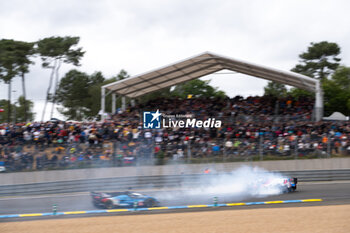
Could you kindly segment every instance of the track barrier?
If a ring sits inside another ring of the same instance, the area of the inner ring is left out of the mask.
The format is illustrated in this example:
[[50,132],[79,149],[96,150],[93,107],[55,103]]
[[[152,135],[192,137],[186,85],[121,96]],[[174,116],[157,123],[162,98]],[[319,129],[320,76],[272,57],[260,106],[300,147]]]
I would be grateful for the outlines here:
[[[51,194],[81,192],[89,192],[99,190],[134,190],[166,188],[175,188],[179,187],[183,188],[195,186],[203,176],[214,176],[217,174],[187,174],[185,175],[175,175],[153,176],[143,176],[121,177],[94,179],[90,179],[66,181],[39,183],[12,185],[0,185],[0,196],[9,196],[32,195]],[[287,176],[298,178],[298,182],[332,181],[346,180],[350,180],[350,169],[341,169],[337,170],[327,170],[293,171],[282,171],[281,173]],[[220,175],[225,173],[219,173]]]
[[[321,199],[305,199],[301,200],[293,200],[273,201],[257,202],[235,203],[227,203],[219,204],[217,203],[205,205],[196,205],[178,206],[160,207],[142,208],[138,208],[137,211],[154,211],[161,210],[182,209],[186,209],[188,208],[193,209],[198,208],[221,207],[246,206],[260,205],[281,204],[296,203],[319,202],[324,201]],[[135,208],[131,208],[129,209],[120,209],[98,210],[76,211],[59,212],[43,213],[16,214],[4,215],[0,215],[0,219],[9,218],[33,217],[50,216],[70,215],[91,214],[109,213],[126,212],[135,212]]]

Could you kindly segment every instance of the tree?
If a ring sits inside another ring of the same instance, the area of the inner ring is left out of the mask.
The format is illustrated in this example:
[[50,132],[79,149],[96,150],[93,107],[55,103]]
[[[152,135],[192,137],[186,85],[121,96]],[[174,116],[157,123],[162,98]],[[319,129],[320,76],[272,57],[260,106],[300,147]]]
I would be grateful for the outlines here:
[[331,114],[333,112],[337,111],[341,112],[346,115],[350,116],[350,67],[340,66],[336,71],[330,80],[324,80],[322,85],[324,92],[325,111],[327,115]]
[[301,97],[309,97],[313,98],[314,97],[314,93],[313,93],[309,91],[298,88],[292,87],[294,88],[292,88],[288,91],[287,95],[291,96],[295,99],[299,99]]
[[350,67],[342,66],[340,66],[336,71],[332,77],[332,80],[344,90],[348,91],[349,89],[350,91]]
[[[101,87],[108,84],[118,81],[123,80],[130,77],[130,76],[127,71],[126,72],[123,68],[122,70],[120,70],[118,74],[112,77],[113,78],[106,79],[98,85],[91,86],[89,92],[92,96],[91,100],[91,104],[93,111],[92,110],[93,117],[95,117],[101,109],[101,105],[100,101],[96,101],[96,99],[100,99],[101,97]],[[106,112],[112,112],[112,96],[108,94],[105,98],[105,108]],[[121,96],[118,96],[117,100],[116,101],[116,108],[121,107],[122,103]]]
[[[88,92],[89,92],[89,96],[88,103],[90,110],[89,114],[88,115],[89,118],[93,118],[97,116],[101,108],[101,100],[100,102],[101,96],[101,86],[111,83],[116,81],[116,78],[107,79],[107,80],[104,78],[101,72],[96,72],[89,77],[93,80],[95,80],[92,85],[90,85]],[[111,97],[107,95],[106,99],[106,103],[107,103],[106,107],[110,110]]]
[[8,120],[7,116],[9,108],[8,101],[9,100],[1,99],[0,102],[0,109],[4,110],[0,112],[0,123],[2,123],[8,121],[7,118]]
[[33,121],[35,115],[33,111],[33,106],[34,106],[33,102],[24,98],[24,96],[20,96],[14,105],[15,113],[15,118],[14,116],[15,122],[22,122]]
[[91,82],[89,75],[85,73],[75,70],[70,70],[61,80],[58,88],[56,94],[57,102],[61,104],[65,107],[58,110],[69,119],[72,120],[83,120],[87,114],[89,110],[88,106],[89,101],[88,100],[90,96],[89,93],[89,89]]
[[268,95],[276,97],[276,98],[281,97],[285,97],[287,94],[287,89],[284,84],[278,83],[279,82],[269,81],[266,87],[264,87],[264,95]]
[[[17,101],[13,104],[11,104],[11,109],[13,109],[13,118],[12,116],[13,122],[22,122],[33,121],[35,115],[32,110],[34,105],[32,101],[28,100],[25,100],[23,96],[20,96]],[[5,122],[5,115],[6,115],[8,111],[7,100],[0,100],[0,108],[4,108],[4,112],[0,112],[0,123]],[[25,115],[25,108],[27,112],[26,118]],[[25,101],[27,102],[25,104],[24,100]]]
[[7,113],[7,121],[11,123],[11,92],[12,92],[11,88],[12,80],[19,72],[15,54],[16,50],[15,41],[13,40],[3,39],[1,40],[0,41],[0,79],[2,79],[7,85],[8,83],[8,92]]
[[192,95],[194,97],[208,97],[206,98],[213,97],[224,98],[227,96],[224,92],[217,89],[208,84],[210,83],[210,79],[205,81],[199,79],[196,79],[177,85],[174,90],[169,93],[173,96],[176,96],[182,98],[187,98],[188,95]]
[[[52,69],[50,77],[49,85],[47,90],[46,99],[42,115],[42,122],[44,119],[45,113],[48,100],[51,99],[52,101],[51,117],[52,117],[55,103],[56,101],[56,93],[59,82],[59,70],[62,62],[79,66],[79,62],[85,52],[83,51],[81,47],[77,48],[76,47],[79,42],[79,37],[73,37],[68,36],[64,37],[51,37],[42,39],[37,42],[37,50],[40,55],[43,62],[42,65],[44,68],[48,68]],[[55,85],[53,93],[53,97],[50,98],[50,93],[54,77],[56,77],[54,84]]]
[[[164,88],[160,90],[146,94],[136,99],[138,103],[146,103],[152,100],[159,98],[168,98],[172,96],[171,88],[169,86],[168,88]],[[174,95],[176,95],[175,93]]]
[[[0,47],[1,52],[0,58],[0,62],[2,69],[0,67],[0,76],[9,86],[9,104],[8,119],[10,122],[11,109],[11,105],[10,101],[11,97],[11,84],[12,80],[15,76],[20,75],[22,80],[22,84],[23,96],[24,100],[26,99],[25,80],[25,74],[29,72],[29,65],[34,63],[29,59],[34,53],[34,43],[30,43],[21,41],[3,39],[0,42]],[[26,118],[27,113],[26,109],[26,105],[24,105],[24,118]],[[22,103],[26,104],[26,100]]]
[[118,81],[123,80],[130,77],[130,75],[123,69],[115,76],[111,78],[116,80],[114,81]]
[[292,71],[306,75],[310,77],[316,78],[322,80],[329,77],[337,68],[341,59],[337,57],[341,51],[339,46],[335,43],[327,42],[328,41],[324,41],[317,43],[311,43],[306,52],[299,55],[300,63],[295,66]]
[[[98,114],[101,108],[100,97],[101,99],[101,86],[129,77],[128,73],[124,70],[122,70],[115,76],[109,79],[104,79],[102,72],[96,72],[91,75],[75,70],[70,70],[61,80],[57,92],[57,102],[64,106],[58,110],[69,119],[74,120],[94,119]],[[106,96],[106,110],[110,112],[111,110],[111,104],[112,102],[111,95]],[[117,102],[117,106],[121,105],[120,98]]]
[[25,122],[26,120],[31,118],[27,115],[27,110],[30,106],[25,105],[30,102],[26,102],[26,95],[25,78],[25,74],[29,72],[29,65],[33,64],[33,63],[30,59],[31,55],[32,57],[35,51],[34,48],[34,43],[23,42],[21,41],[17,41],[15,42],[16,48],[15,52],[16,56],[16,62],[19,67],[18,68],[19,74],[21,77],[22,84],[23,102],[23,106],[24,116],[23,120]]

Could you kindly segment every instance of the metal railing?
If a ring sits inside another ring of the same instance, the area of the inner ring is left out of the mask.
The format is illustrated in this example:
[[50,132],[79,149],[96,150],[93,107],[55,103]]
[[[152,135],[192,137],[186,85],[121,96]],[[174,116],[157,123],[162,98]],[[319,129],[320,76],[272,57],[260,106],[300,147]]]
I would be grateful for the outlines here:
[[[0,186],[0,196],[32,195],[45,194],[70,193],[75,192],[105,191],[118,190],[125,190],[130,189],[134,190],[151,189],[183,188],[191,187],[199,183],[201,177],[208,176],[208,174],[190,174],[188,175],[176,175],[154,176],[115,177],[114,178],[91,179],[68,181],[15,185],[4,185]],[[316,170],[294,171],[282,171],[281,173],[293,177],[297,177],[299,182],[329,181],[346,180],[350,180],[350,169],[343,169],[339,170]],[[209,174],[211,176],[215,176],[218,174]]]

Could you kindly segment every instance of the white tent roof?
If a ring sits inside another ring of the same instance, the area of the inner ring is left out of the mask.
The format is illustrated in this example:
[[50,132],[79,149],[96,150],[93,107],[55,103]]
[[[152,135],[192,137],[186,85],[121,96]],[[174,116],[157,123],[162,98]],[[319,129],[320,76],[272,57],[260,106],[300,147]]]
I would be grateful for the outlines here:
[[323,120],[341,120],[346,121],[344,120],[348,120],[350,119],[343,114],[339,112],[334,112],[328,117],[323,117]]
[[155,91],[205,76],[219,71],[225,69],[261,78],[272,81],[275,81],[310,91],[315,92],[317,80],[303,75],[287,71],[283,71],[267,67],[236,59],[226,57],[208,52],[184,60],[146,73],[108,84],[103,87],[119,95],[135,98]]

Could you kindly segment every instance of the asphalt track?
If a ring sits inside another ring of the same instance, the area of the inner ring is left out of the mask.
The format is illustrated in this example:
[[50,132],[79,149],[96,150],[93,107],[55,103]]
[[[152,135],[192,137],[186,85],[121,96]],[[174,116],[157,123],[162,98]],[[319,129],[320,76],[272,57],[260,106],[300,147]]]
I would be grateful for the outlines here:
[[[323,202],[297,203],[280,204],[268,205],[253,205],[225,207],[223,208],[234,208],[238,209],[247,208],[261,208],[301,206],[310,205],[323,205],[346,204],[350,204],[350,181],[340,181],[338,182],[300,183],[296,192],[274,195],[258,197],[242,196],[218,195],[218,203],[253,202],[265,202],[281,200],[323,199]],[[0,215],[20,214],[31,213],[52,213],[53,204],[57,205],[57,212],[96,210],[98,209],[92,205],[89,193],[71,193],[69,194],[51,195],[16,197],[6,197],[0,198]],[[205,194],[190,194],[186,192],[178,190],[152,190],[141,192],[147,195],[154,196],[159,200],[162,206],[183,206],[190,205],[213,204],[213,197]],[[173,210],[158,210],[157,213],[168,212],[175,212],[191,211],[188,209],[175,209]],[[79,217],[86,216],[107,215],[105,214],[79,214]],[[30,217],[25,220],[38,219],[38,217]],[[116,214],[131,214],[127,212],[113,213]],[[14,221],[5,218],[0,221]],[[200,208],[201,211],[209,208]],[[64,216],[55,216],[59,218]],[[40,220],[45,217],[39,217]],[[14,218],[18,221],[19,218]],[[22,221],[25,218],[20,218]],[[193,209],[193,211],[198,211]]]

